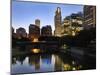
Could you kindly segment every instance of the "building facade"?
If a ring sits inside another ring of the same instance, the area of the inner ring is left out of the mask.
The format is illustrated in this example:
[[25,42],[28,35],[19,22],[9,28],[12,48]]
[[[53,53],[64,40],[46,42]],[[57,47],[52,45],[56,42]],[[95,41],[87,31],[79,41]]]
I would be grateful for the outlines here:
[[30,24],[29,29],[29,37],[31,40],[38,39],[40,35],[40,29],[37,25],[33,24]]
[[62,31],[61,35],[63,36],[67,35],[71,35],[71,22],[69,16],[65,17],[62,23]]
[[71,28],[72,36],[76,36],[74,35],[79,34],[77,33],[81,31],[82,29],[83,31],[83,16],[82,12],[77,12],[79,13],[72,13],[71,16]]
[[62,22],[62,32],[61,36],[69,35],[72,36],[76,36],[74,35],[79,34],[77,33],[81,31],[82,29],[83,31],[83,25],[82,27],[83,23],[83,14],[80,12],[76,13],[72,13],[71,15],[65,17]]
[[86,5],[85,5],[83,9],[84,13],[84,28],[86,29],[95,28],[96,26],[96,6],[92,6],[88,5],[90,6]]
[[61,12],[61,8],[59,7],[57,7],[57,11],[56,9],[54,20],[55,24],[55,29],[54,34],[55,36],[59,36],[60,37],[61,36],[61,32],[62,28],[61,30],[62,19]]
[[41,28],[41,36],[52,36],[52,29],[50,25],[48,25]]

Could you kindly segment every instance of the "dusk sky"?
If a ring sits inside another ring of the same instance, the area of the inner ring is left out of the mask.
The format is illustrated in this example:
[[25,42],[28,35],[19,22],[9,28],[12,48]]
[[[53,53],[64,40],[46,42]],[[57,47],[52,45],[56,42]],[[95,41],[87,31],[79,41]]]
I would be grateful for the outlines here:
[[15,30],[16,29],[20,27],[21,27],[25,28],[28,33],[28,29],[30,24],[34,24],[35,23],[35,19],[40,19],[40,26],[41,24],[40,28],[43,26],[47,25],[51,25],[53,32],[55,28],[54,23],[54,18],[55,12],[58,6],[59,8],[60,6],[61,10],[62,19],[67,16],[71,15],[72,13],[76,13],[82,11],[83,11],[83,5],[78,5],[62,4],[47,3],[43,3],[29,2],[25,1],[27,2],[22,1],[24,2],[20,1],[12,1],[12,26]]

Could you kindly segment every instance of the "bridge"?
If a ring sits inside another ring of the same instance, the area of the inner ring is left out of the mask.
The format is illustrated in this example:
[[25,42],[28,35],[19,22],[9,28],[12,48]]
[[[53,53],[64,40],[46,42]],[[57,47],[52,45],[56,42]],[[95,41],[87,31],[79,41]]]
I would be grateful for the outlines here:
[[55,50],[55,51],[59,49],[60,45],[60,43],[56,41],[48,41],[50,42],[42,41],[36,42],[26,41],[28,42],[24,41],[26,42],[16,42],[17,45],[21,47],[26,49],[26,47],[32,48],[35,49],[33,48],[45,50],[48,49],[50,51]]
[[17,45],[25,46],[28,45],[38,45],[42,44],[47,45],[59,45],[60,43],[56,41],[47,41],[49,42],[45,41],[34,42],[28,41],[24,41],[26,42],[16,42]]

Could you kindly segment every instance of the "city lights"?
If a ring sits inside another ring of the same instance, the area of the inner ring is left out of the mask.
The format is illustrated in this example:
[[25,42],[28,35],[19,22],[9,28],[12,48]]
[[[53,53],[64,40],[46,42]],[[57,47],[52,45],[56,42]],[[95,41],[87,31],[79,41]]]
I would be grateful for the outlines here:
[[38,39],[39,38],[34,38],[32,42],[39,42]]
[[[34,2],[25,2],[25,5],[23,1],[21,3],[14,0],[13,0],[12,5],[12,42],[12,64],[11,68],[12,70],[12,74],[17,75],[15,74],[28,73],[46,72],[65,71],[83,70],[92,69],[96,69],[96,33],[95,10],[96,12],[95,6],[81,5],[77,5],[71,4],[73,5],[67,4],[69,5],[65,4],[48,3]],[[21,63],[23,64],[18,64]],[[24,17],[23,15],[24,13]],[[33,22],[34,20],[34,24]]]
[[32,52],[35,53],[39,53],[40,51],[40,49],[32,49]]

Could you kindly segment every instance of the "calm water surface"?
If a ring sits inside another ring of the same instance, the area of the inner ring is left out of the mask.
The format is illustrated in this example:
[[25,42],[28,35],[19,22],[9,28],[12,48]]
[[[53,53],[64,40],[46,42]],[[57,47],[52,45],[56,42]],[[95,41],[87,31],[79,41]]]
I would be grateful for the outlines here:
[[[79,59],[77,59],[77,58],[67,54],[34,54],[30,55],[21,55],[12,57],[12,63],[11,70],[12,74],[23,73],[30,73],[43,72],[47,72],[62,71],[67,71],[78,70],[91,69],[95,69],[95,64],[93,63],[92,65],[92,62],[93,60],[87,57],[82,56],[78,56],[81,58]],[[92,61],[91,61],[89,60],[92,60]]]

